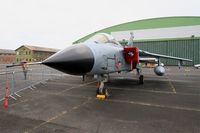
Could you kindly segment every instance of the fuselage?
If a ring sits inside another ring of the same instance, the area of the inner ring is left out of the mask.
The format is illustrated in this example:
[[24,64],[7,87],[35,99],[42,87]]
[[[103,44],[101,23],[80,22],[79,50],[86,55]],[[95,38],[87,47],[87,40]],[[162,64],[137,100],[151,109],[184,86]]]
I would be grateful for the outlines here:
[[86,43],[76,44],[65,49],[55,54],[44,61],[42,63],[46,65],[54,68],[63,72],[74,75],[79,75],[92,74],[90,75],[99,74],[104,74],[117,72],[124,71],[130,71],[131,69],[129,64],[127,64],[124,57],[123,48],[120,44],[108,43],[103,43],[90,42]]
[[94,43],[89,43],[83,44],[90,48],[94,56],[94,64],[92,70],[87,74],[102,74],[118,72],[123,71],[129,71],[130,69],[130,65],[127,64],[124,57],[124,50],[122,46],[120,45],[115,44],[111,43],[98,43],[92,42]]

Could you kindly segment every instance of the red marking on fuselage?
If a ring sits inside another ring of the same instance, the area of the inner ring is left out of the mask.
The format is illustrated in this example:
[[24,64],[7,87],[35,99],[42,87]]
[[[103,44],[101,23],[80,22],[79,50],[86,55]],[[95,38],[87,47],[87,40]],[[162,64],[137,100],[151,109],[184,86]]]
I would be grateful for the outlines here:
[[139,51],[137,47],[125,47],[124,50],[125,58],[127,63],[131,65],[131,70],[136,68],[137,63],[138,65],[139,59]]

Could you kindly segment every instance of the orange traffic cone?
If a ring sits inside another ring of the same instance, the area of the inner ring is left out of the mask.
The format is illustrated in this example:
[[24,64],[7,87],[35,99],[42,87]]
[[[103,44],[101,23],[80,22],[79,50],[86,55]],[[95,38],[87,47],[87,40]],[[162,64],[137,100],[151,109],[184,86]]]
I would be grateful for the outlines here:
[[6,91],[4,101],[4,108],[8,108],[8,80],[6,75]]
[[8,98],[9,97],[5,96],[4,101],[4,108],[8,108]]

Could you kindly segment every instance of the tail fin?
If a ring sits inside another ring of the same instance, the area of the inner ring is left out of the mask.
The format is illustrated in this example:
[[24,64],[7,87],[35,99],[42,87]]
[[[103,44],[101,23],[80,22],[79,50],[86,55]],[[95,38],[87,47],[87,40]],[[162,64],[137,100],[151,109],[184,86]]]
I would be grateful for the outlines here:
[[130,38],[128,42],[128,46],[133,46],[134,33],[132,32],[130,32]]

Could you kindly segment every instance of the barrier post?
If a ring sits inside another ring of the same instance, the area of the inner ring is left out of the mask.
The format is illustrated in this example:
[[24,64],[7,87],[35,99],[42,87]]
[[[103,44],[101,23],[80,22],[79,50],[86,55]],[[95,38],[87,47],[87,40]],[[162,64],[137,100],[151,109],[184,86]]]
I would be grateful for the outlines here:
[[32,84],[33,82],[33,78],[32,75],[33,77],[32,70],[33,69],[30,69],[30,72],[29,77]]
[[14,91],[16,86],[15,85],[15,71],[13,71],[12,74],[12,87],[11,88],[13,89],[10,90],[11,94],[10,92],[10,97],[14,99],[15,100],[17,100],[13,95],[15,91]]
[[42,82],[44,82],[44,69],[45,69],[43,64],[42,67]]
[[13,70],[12,75],[12,85],[11,96],[14,92],[15,85],[14,76],[15,72]]

